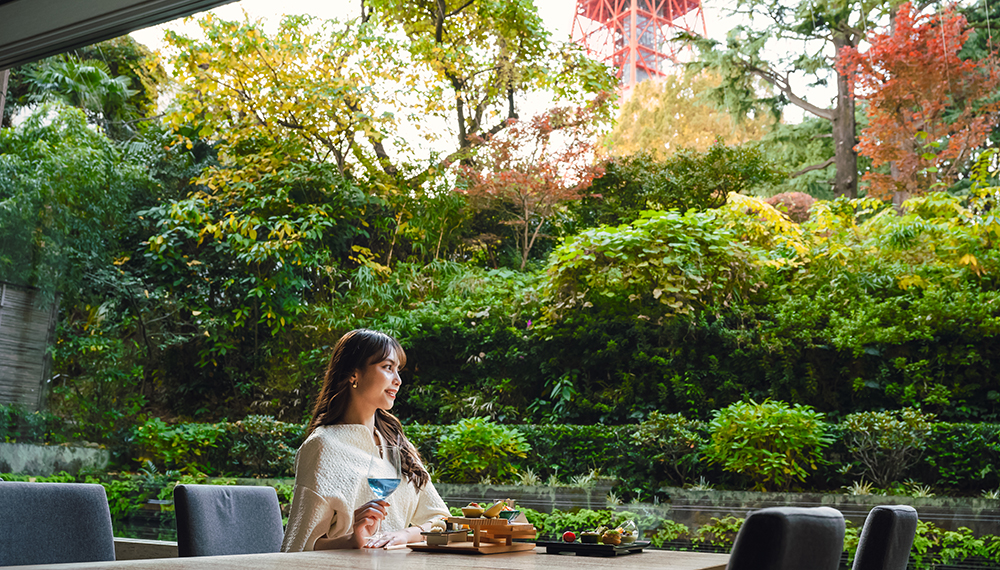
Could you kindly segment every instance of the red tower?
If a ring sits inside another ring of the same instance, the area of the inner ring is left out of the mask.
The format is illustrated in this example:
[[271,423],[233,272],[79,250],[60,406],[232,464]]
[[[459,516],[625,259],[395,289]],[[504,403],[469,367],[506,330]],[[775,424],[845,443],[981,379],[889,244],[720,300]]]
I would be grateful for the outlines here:
[[701,0],[577,0],[577,8],[572,31],[573,39],[585,46],[591,56],[615,67],[624,86],[629,88],[646,79],[664,76],[663,63],[668,60],[676,62],[679,49],[670,42],[670,36],[682,30],[707,36]]

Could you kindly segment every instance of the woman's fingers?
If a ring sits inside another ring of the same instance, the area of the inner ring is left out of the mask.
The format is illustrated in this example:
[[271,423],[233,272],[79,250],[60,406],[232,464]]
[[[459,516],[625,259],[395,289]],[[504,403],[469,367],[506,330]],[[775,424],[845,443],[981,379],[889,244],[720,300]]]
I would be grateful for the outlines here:
[[370,538],[365,545],[366,548],[385,548],[395,546],[405,546],[407,543],[407,537],[405,532],[396,531],[394,532],[388,533],[376,539]]
[[369,516],[375,516],[375,512],[380,519],[385,517],[387,513],[386,508],[390,504],[383,500],[373,500],[364,504],[355,511],[354,516],[355,520]]
[[381,548],[387,545],[390,541],[391,537],[387,536],[383,536],[376,539],[369,539],[365,546],[367,548]]

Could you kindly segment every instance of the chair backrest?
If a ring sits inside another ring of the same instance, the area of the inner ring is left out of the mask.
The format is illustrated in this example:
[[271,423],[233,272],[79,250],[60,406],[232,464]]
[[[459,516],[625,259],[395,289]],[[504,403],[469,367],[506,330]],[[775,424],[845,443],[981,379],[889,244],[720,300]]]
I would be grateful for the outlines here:
[[179,556],[202,556],[280,552],[283,537],[282,518],[275,488],[264,486],[179,485],[174,487],[174,498],[177,526]]
[[906,505],[875,506],[869,513],[860,535],[852,570],[902,570],[906,568],[916,531],[918,518],[916,509]]
[[837,570],[843,550],[845,527],[844,519],[840,511],[827,507],[806,508],[798,507],[772,507],[751,512],[746,519],[736,537],[726,570]]
[[0,482],[0,566],[63,563],[115,561],[114,539],[109,505],[104,487],[99,484]]

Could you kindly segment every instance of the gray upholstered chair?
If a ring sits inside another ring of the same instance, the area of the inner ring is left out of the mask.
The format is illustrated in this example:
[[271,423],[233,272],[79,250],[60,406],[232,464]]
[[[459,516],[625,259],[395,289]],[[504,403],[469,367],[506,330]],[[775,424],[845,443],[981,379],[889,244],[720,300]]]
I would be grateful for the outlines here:
[[844,519],[840,511],[827,507],[808,508],[796,507],[773,507],[754,511],[749,514],[737,535],[726,570],[837,570],[843,550],[845,527]]
[[914,508],[904,505],[875,506],[868,515],[860,535],[852,570],[905,570],[916,532],[918,516]]
[[282,518],[275,488],[263,486],[177,485],[174,489],[174,500],[177,524],[178,546],[178,555],[182,557],[280,552],[283,537]]
[[0,482],[0,566],[39,564],[114,561],[115,555],[111,516],[105,488],[97,484]]

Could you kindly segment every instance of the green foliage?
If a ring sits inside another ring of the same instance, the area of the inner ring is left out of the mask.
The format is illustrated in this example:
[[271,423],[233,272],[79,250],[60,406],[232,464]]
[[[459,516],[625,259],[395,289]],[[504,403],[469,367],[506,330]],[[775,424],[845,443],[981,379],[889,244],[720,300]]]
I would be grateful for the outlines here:
[[54,414],[44,411],[28,411],[23,407],[16,404],[0,404],[0,441],[10,443],[65,443],[70,436],[70,430],[61,418]]
[[931,432],[925,441],[923,461],[929,469],[920,469],[919,479],[957,489],[964,493],[977,493],[984,490],[995,489],[1000,485],[1000,471],[996,467],[1000,462],[1000,427],[995,424],[962,424],[938,422],[933,424]]
[[241,467],[249,471],[248,475],[257,476],[265,475],[294,476],[294,460],[296,451],[305,437],[305,430],[303,425],[280,422],[265,416],[252,415],[228,425],[231,442],[231,457],[240,458]]
[[524,463],[532,468],[543,481],[553,475],[567,479],[579,475],[587,474],[595,470],[606,475],[614,475],[613,470],[608,469],[608,465],[616,465],[625,459],[623,453],[625,448],[634,449],[629,440],[631,426],[581,425],[549,424],[545,425],[519,425],[518,429],[532,445]]
[[524,274],[506,269],[486,270],[438,260],[430,265],[398,264],[390,276],[381,277],[362,267],[348,276],[336,303],[318,310],[314,322],[321,327],[338,326],[337,334],[361,326],[383,330],[397,337],[405,346],[408,357],[407,369],[403,371],[405,397],[399,400],[393,412],[410,421],[447,423],[470,417],[486,417],[501,422],[510,422],[536,398],[539,390],[530,331],[538,316],[537,274]]
[[[53,384],[53,393],[59,397],[56,411],[75,421],[77,438],[88,441],[114,444],[123,440],[125,435],[137,421],[146,400],[141,389],[144,379],[144,372],[139,360],[140,348],[135,343],[115,334],[76,336],[64,331],[67,340],[58,344],[55,353],[55,365],[64,371]],[[94,310],[99,320],[102,311],[112,311],[113,303],[108,304]],[[106,324],[104,330],[109,333],[121,331],[121,327]]]
[[165,468],[185,470],[191,473],[200,473],[209,471],[211,467],[205,460],[208,449],[218,446],[218,441],[226,432],[226,427],[221,424],[205,424],[189,423],[170,426],[159,418],[151,418],[135,428],[135,442],[139,449],[140,454],[137,460],[141,462],[148,461]]
[[[678,486],[683,486],[687,481],[691,473],[697,468],[699,448],[703,445],[704,439],[702,434],[703,426],[701,422],[686,419],[680,414],[662,414],[655,410],[635,428],[632,442],[658,466],[657,473],[662,473]],[[663,480],[662,476],[655,479]]]
[[519,458],[524,459],[531,447],[522,433],[516,428],[496,424],[484,418],[468,418],[454,425],[439,443],[436,452],[437,460],[435,473],[444,481],[465,482],[477,482],[481,480],[504,482],[511,481],[517,471]]
[[0,473],[0,477],[3,481],[36,482],[48,482],[57,483],[76,482],[75,476],[65,471],[60,472],[49,476],[34,476],[11,473]]
[[669,179],[653,195],[652,205],[661,210],[682,206],[685,194],[692,208],[702,203],[708,207],[718,207],[724,205],[730,193],[745,194],[755,188],[780,182],[784,177],[771,163],[763,147],[755,142],[729,146],[718,140],[704,153],[682,148],[664,161],[664,171],[669,174]]
[[93,484],[101,484],[105,489],[111,513],[112,520],[120,520],[142,508],[142,502],[135,498],[141,487],[135,479],[111,478],[110,479],[87,476],[83,482]]
[[722,518],[712,517],[708,523],[700,526],[695,532],[692,538],[692,544],[712,547],[726,551],[730,550],[743,523],[744,519],[732,516],[727,516]]
[[705,459],[721,465],[723,469],[745,475],[753,481],[755,489],[789,489],[793,483],[804,481],[810,472],[806,469],[817,470],[816,464],[822,460],[822,450],[832,442],[827,434],[828,426],[823,420],[823,414],[798,404],[791,406],[783,402],[767,400],[759,404],[751,400],[747,402],[738,402],[716,412],[708,426],[711,440],[705,448]]
[[110,134],[113,122],[136,118],[127,112],[127,101],[139,92],[129,88],[130,78],[123,76],[114,76],[105,61],[96,59],[82,60],[73,56],[64,56],[60,58],[51,58],[41,63],[30,75],[30,80],[34,85],[35,96],[40,100],[57,100],[82,110],[87,114],[89,119]]
[[140,192],[150,183],[136,156],[118,147],[89,126],[82,111],[55,103],[42,106],[16,127],[0,130],[0,280],[37,287],[51,295],[56,291],[71,299],[87,288],[85,281],[94,268],[109,264],[120,252],[121,238],[129,229],[129,211],[141,202]]
[[353,240],[369,235],[358,215],[376,203],[329,166],[296,165],[242,185],[238,209],[200,195],[160,205],[140,213],[152,232],[142,252],[143,273],[157,286],[148,290],[151,310],[176,314],[161,330],[164,380],[161,392],[179,412],[196,416],[214,407],[226,406],[226,400],[247,398],[268,412],[276,399],[294,400],[299,384],[289,385],[285,372],[276,372],[272,382],[260,382],[260,373],[279,361],[290,368],[303,363],[301,354],[323,345],[314,337],[300,347],[276,339],[299,326],[299,337],[309,335],[309,307],[330,304],[341,272],[339,259],[351,254]]
[[657,530],[650,538],[652,545],[658,548],[664,548],[666,543],[687,541],[691,541],[691,531],[686,525],[669,520],[664,520],[662,527]]
[[640,217],[644,211],[678,209],[681,213],[691,209],[703,210],[718,207],[726,203],[729,193],[747,193],[756,188],[776,183],[784,178],[768,159],[762,147],[756,144],[726,145],[718,140],[705,151],[681,148],[665,159],[658,159],[651,153],[641,152],[621,157],[613,157],[606,162],[604,175],[594,180],[589,195],[570,207],[579,229],[600,225],[618,225],[632,222]]
[[691,313],[695,310],[728,302],[741,296],[749,286],[749,268],[747,251],[714,213],[691,211],[686,213],[649,211],[630,225],[591,229],[565,241],[550,257],[546,295],[549,320],[558,320],[570,314],[585,315],[618,314],[626,307],[629,315],[659,323],[663,317]]
[[949,564],[960,563],[968,559],[983,558],[994,563],[1000,562],[1000,541],[997,536],[988,535],[976,538],[969,528],[961,527],[955,531],[944,530],[929,522],[918,521],[917,531],[911,552],[911,559],[917,568],[932,568],[937,564]]
[[935,416],[913,408],[906,408],[897,413],[889,412],[860,412],[846,416],[842,424],[847,447],[854,459],[860,463],[864,474],[877,486],[884,487],[899,480],[907,468],[916,463],[924,451],[926,440],[930,437]]
[[550,513],[544,513],[530,509],[521,508],[530,523],[535,526],[540,537],[557,537],[567,530],[577,533],[588,530],[594,530],[602,526],[614,529],[631,519],[641,531],[645,528],[657,528],[663,519],[648,517],[638,517],[635,513],[628,511],[577,509],[570,511],[555,509]]

